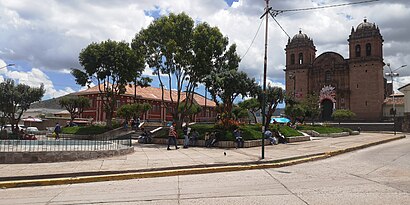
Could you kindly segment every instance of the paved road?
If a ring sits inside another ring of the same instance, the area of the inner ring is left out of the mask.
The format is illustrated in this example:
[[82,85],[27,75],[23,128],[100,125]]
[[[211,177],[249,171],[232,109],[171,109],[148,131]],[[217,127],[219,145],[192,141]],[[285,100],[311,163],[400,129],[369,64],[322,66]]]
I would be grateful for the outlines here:
[[55,186],[17,188],[0,190],[0,204],[303,204],[410,204],[410,138],[395,141],[327,159],[319,161],[275,169],[258,170],[235,172],[144,179]]

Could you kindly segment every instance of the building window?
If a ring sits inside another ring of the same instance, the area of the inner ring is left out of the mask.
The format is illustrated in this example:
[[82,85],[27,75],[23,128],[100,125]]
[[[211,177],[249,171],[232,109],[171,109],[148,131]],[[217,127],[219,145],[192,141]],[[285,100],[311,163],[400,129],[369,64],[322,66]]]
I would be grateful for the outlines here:
[[299,53],[299,64],[303,64],[303,53]]
[[331,81],[331,72],[330,71],[326,71],[325,74],[325,83],[330,83]]
[[366,45],[366,56],[370,56],[371,54],[371,45],[372,44],[368,43]]
[[360,45],[356,45],[355,47],[355,51],[356,57],[361,57],[361,49]]
[[290,61],[291,65],[293,65],[295,64],[295,55],[293,54],[291,54],[290,59],[291,63]]

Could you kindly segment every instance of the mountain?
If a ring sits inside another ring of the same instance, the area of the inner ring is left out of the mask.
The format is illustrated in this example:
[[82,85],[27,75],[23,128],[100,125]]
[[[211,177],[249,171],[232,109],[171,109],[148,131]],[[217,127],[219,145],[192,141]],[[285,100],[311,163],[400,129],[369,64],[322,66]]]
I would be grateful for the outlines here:
[[60,96],[62,97],[54,98],[37,102],[30,105],[30,109],[42,108],[55,109],[64,109],[59,104],[59,100],[66,96]]

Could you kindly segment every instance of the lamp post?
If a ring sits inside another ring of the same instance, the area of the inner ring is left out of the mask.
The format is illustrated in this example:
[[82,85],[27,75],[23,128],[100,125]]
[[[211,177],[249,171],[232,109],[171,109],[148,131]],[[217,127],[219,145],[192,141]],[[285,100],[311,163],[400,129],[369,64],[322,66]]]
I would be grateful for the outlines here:
[[386,76],[391,78],[392,89],[392,93],[393,107],[392,109],[394,125],[393,126],[394,131],[394,135],[396,135],[396,116],[395,99],[395,94],[393,86],[393,78],[399,76],[399,74],[393,71],[396,71],[401,68],[405,67],[408,65],[403,65],[393,70],[391,69],[390,64],[391,63],[387,63],[387,65],[389,68],[390,73],[385,73]]
[[10,66],[14,66],[16,64],[8,64],[2,67],[0,67],[0,69],[5,68]]

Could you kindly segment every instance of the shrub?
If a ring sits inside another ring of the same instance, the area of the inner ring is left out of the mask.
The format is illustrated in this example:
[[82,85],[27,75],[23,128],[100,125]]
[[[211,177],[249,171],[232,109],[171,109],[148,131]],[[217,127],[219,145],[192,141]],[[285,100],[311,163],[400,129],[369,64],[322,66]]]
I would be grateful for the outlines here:
[[79,127],[81,126],[73,127],[65,127],[62,129],[62,133],[67,134],[85,135],[89,135],[100,134],[106,132],[110,130],[108,127],[104,126],[101,126],[93,125],[91,126],[87,126]]

